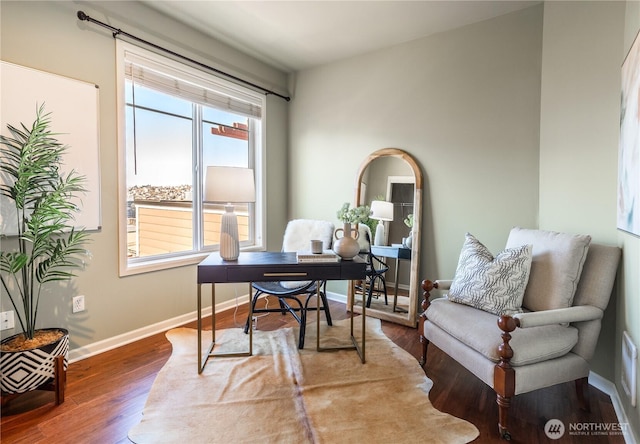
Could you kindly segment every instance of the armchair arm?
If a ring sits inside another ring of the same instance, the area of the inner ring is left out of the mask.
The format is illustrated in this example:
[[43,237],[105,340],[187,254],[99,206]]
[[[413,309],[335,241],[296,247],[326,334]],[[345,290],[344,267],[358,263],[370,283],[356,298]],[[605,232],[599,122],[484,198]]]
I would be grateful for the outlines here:
[[538,326],[578,322],[600,319],[603,317],[603,311],[597,307],[588,305],[574,306],[566,308],[548,310],[533,312],[515,314],[513,317],[516,321],[518,327],[525,328]]
[[431,295],[430,292],[435,289],[440,290],[446,290],[450,289],[451,284],[453,280],[437,280],[433,281],[429,280],[423,280],[421,285],[423,290],[423,300],[421,305],[423,312],[426,311],[430,304],[430,300],[429,299]]
[[434,288],[436,288],[439,290],[449,290],[452,284],[453,280],[436,280],[434,283]]

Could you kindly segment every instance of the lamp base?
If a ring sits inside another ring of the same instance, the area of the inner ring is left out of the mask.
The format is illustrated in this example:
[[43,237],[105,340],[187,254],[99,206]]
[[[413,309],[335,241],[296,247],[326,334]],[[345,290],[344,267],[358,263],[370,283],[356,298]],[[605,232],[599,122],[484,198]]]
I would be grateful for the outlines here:
[[374,245],[379,246],[384,246],[385,242],[385,234],[384,225],[383,221],[379,220],[377,227],[376,225],[376,230],[374,240]]
[[238,259],[240,250],[239,246],[238,233],[237,217],[234,211],[233,205],[225,205],[225,212],[222,216],[221,220],[220,241],[220,256],[225,261],[234,261]]

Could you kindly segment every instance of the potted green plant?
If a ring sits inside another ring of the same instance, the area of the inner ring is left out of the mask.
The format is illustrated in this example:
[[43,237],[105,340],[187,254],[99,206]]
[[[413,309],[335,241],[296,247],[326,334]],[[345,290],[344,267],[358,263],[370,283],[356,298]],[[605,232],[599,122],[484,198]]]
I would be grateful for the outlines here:
[[[0,386],[3,395],[24,393],[50,383],[54,380],[57,357],[64,356],[64,369],[68,352],[68,332],[62,328],[39,329],[37,323],[39,305],[44,286],[53,282],[69,280],[74,276],[74,269],[82,266],[81,257],[88,253],[83,247],[89,232],[74,229],[72,222],[79,210],[73,199],[84,190],[85,177],[74,171],[66,174],[62,172],[64,154],[68,147],[59,142],[51,131],[51,113],[45,113],[43,105],[36,108],[36,118],[30,128],[21,123],[19,128],[7,124],[10,136],[0,136],[0,171],[4,183],[0,185],[0,194],[14,204],[17,233],[16,239],[7,240],[7,227],[12,221],[4,221],[0,234],[4,239],[0,253],[0,282],[15,311],[22,332],[0,341]],[[61,374],[55,378],[59,384]]]

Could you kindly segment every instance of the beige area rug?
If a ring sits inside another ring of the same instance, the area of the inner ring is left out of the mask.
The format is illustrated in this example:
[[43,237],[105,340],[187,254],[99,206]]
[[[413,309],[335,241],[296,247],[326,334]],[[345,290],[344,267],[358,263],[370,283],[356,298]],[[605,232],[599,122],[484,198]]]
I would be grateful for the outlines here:
[[[308,324],[304,350],[297,350],[297,329],[285,328],[273,331],[256,331],[254,335],[254,356],[241,358],[211,358],[201,375],[197,373],[197,334],[195,330],[182,328],[169,331],[167,335],[173,347],[172,355],[156,378],[143,411],[143,420],[128,433],[133,443],[187,443],[194,444],[217,443],[408,443],[419,442],[442,443],[466,443],[476,438],[480,432],[471,423],[438,411],[431,404],[427,395],[433,383],[424,374],[415,358],[389,340],[383,333],[378,319],[368,318],[367,322],[366,363],[362,365],[356,351],[316,352],[316,325]],[[239,328],[217,331],[216,352],[248,350],[248,337]],[[335,321],[333,327],[324,326],[321,332],[322,346],[348,345],[349,320]],[[355,330],[359,336],[361,323],[356,318]],[[203,338],[210,339],[210,332],[205,332]]]

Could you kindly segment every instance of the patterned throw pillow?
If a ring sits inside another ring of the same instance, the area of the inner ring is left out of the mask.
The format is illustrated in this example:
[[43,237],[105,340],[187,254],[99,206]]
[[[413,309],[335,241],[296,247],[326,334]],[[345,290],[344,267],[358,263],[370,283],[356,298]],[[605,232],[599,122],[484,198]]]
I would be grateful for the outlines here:
[[452,301],[468,305],[498,315],[511,315],[522,312],[522,302],[530,271],[532,259],[532,245],[526,245],[506,249],[494,257],[488,249],[472,235],[467,232],[454,278],[449,291],[448,298]]

